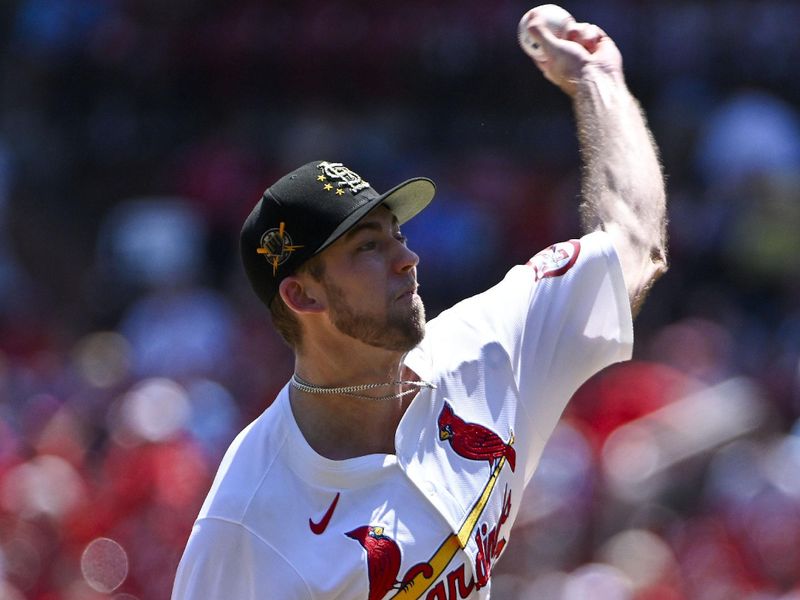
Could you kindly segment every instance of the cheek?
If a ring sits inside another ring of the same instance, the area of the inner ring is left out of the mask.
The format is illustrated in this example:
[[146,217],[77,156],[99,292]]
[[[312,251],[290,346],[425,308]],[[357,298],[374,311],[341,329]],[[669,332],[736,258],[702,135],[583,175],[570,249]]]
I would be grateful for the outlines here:
[[375,313],[384,312],[388,303],[387,298],[389,294],[387,289],[385,280],[360,272],[352,272],[335,286],[327,286],[329,302],[334,308],[346,308],[354,312]]
[[376,260],[359,265],[350,270],[346,277],[346,281],[347,289],[352,291],[350,296],[370,299],[386,297],[388,286],[384,265]]

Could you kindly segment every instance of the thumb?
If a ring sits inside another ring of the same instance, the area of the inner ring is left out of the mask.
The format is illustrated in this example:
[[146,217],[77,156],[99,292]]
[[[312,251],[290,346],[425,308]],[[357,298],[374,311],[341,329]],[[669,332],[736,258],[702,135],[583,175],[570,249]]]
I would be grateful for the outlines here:
[[544,61],[563,54],[573,54],[577,51],[582,50],[579,45],[570,42],[570,41],[560,38],[548,27],[543,19],[535,16],[528,21],[525,29],[533,45],[535,52],[529,53],[534,60],[539,61]]
[[[574,96],[576,89],[576,82],[579,78],[582,67],[590,60],[591,54],[579,43],[566,39],[559,38],[546,24],[543,20],[534,16],[525,27],[530,43],[530,48],[523,47],[532,59],[545,78],[557,86],[570,96]],[[521,37],[520,44],[524,43]]]

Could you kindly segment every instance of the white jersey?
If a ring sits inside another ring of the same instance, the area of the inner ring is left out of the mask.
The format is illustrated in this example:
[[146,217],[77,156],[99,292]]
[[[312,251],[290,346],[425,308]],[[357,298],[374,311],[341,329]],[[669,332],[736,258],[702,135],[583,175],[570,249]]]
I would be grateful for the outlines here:
[[425,340],[406,356],[406,365],[436,389],[422,389],[402,417],[395,436],[396,455],[369,455],[337,462],[320,456],[307,444],[293,417],[286,386],[273,404],[238,436],[226,454],[193,529],[177,574],[172,600],[303,599],[426,599],[489,598],[491,568],[505,549],[524,488],[569,398],[586,379],[607,365],[630,358],[632,345],[631,313],[621,268],[608,235],[598,232],[545,249],[525,265],[514,267],[498,285],[449,309],[427,324]]

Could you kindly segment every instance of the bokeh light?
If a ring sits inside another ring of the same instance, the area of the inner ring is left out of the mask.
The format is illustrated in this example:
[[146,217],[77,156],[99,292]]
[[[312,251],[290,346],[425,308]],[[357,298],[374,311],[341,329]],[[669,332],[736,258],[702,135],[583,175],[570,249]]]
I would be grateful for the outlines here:
[[601,598],[605,600],[634,600],[634,593],[632,584],[623,572],[609,565],[598,563],[591,563],[577,569],[569,575],[564,585],[562,596],[563,600],[584,600],[588,598]]
[[124,337],[114,332],[97,332],[86,336],[76,344],[74,354],[78,370],[89,385],[102,388],[111,387],[123,381],[128,374],[130,367],[130,347]]
[[190,416],[191,408],[185,389],[174,381],[164,378],[146,379],[135,386],[123,397],[120,413],[125,428],[142,439],[153,442],[164,441],[174,435],[183,427]]
[[669,547],[660,537],[650,531],[633,529],[618,533],[609,539],[598,551],[598,557],[624,574],[636,590],[645,589],[650,586],[655,586],[677,569],[677,564]]
[[0,490],[0,504],[6,509],[27,518],[43,515],[56,519],[64,517],[86,499],[86,492],[81,479],[74,467],[60,457],[43,455],[34,458],[12,469],[5,477]]
[[121,585],[127,576],[128,572],[128,556],[120,544],[110,538],[97,538],[88,544],[81,557],[81,571],[86,582],[94,589],[103,593],[111,593]]

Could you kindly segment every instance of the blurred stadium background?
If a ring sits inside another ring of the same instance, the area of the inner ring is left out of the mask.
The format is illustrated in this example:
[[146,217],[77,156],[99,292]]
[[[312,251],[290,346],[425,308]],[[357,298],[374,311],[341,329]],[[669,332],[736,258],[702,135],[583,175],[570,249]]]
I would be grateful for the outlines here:
[[[421,257],[420,280],[429,315],[495,282],[510,267],[551,243],[576,236],[579,163],[569,102],[545,81],[516,45],[515,24],[531,5],[518,0],[377,2],[288,0],[5,0],[0,5],[0,598],[4,600],[158,600],[167,598],[180,553],[222,453],[234,434],[268,405],[291,371],[291,359],[242,276],[237,254],[238,227],[265,187],[281,174],[311,159],[344,161],[382,191],[407,176],[426,175],[438,182],[438,200],[405,230]],[[647,110],[668,176],[672,269],[657,285],[637,322],[635,361],[601,372],[578,392],[549,445],[504,557],[495,568],[495,597],[553,600],[796,600],[800,598],[800,97],[800,4],[795,0],[742,1],[564,0],[564,8],[607,29],[622,49],[629,85]]]

